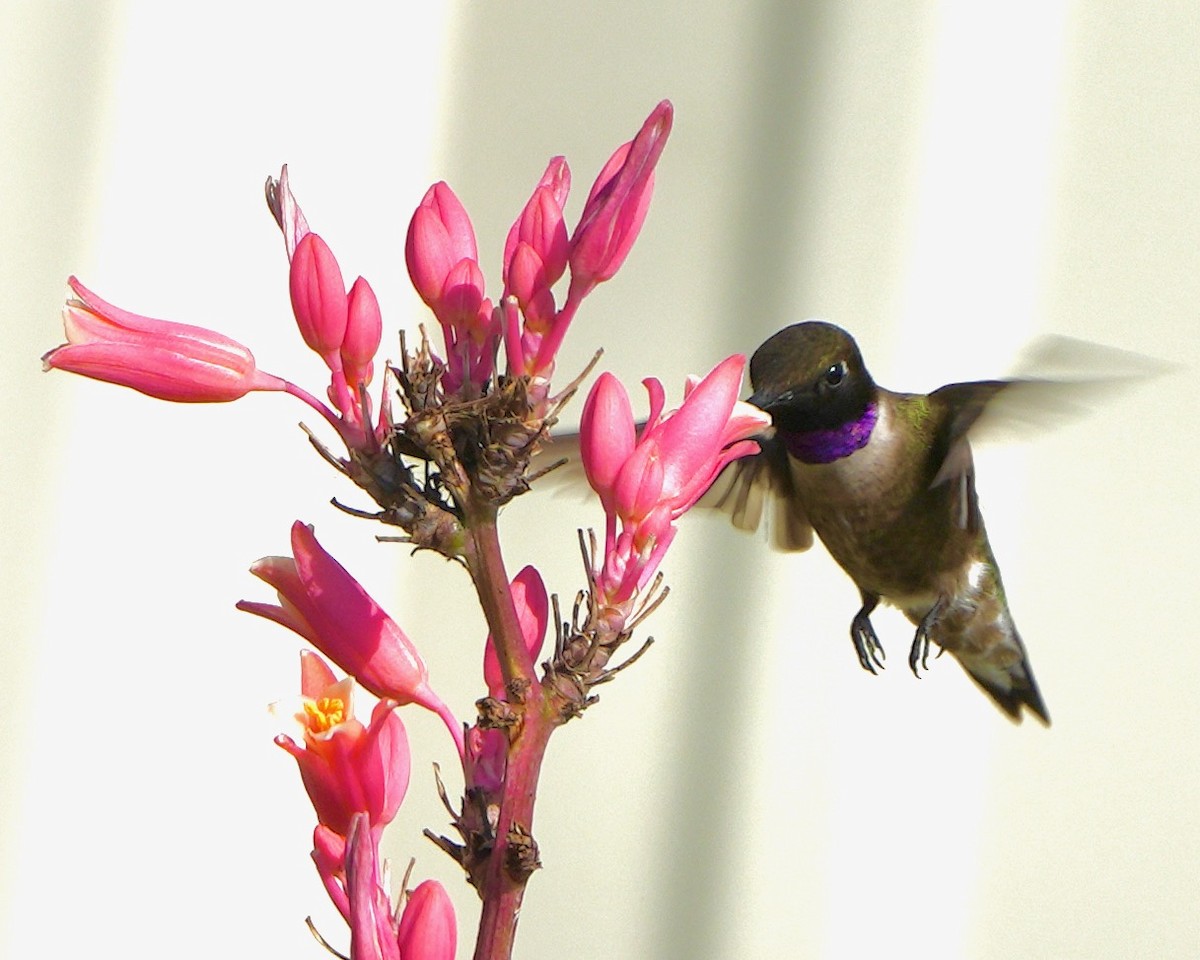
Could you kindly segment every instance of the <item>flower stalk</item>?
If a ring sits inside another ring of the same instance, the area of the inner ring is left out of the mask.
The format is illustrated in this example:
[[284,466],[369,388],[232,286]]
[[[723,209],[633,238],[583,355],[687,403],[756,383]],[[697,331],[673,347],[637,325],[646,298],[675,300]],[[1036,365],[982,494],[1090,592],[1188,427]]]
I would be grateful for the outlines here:
[[[292,525],[289,555],[262,558],[250,570],[276,593],[277,602],[241,601],[237,607],[286,627],[345,673],[341,678],[317,652],[302,653],[298,734],[275,740],[295,760],[316,815],[311,855],[325,889],[349,928],[350,960],[453,960],[457,935],[453,909],[441,885],[428,880],[394,901],[378,842],[408,789],[411,758],[400,710],[423,707],[442,718],[461,764],[463,791],[457,805],[438,781],[457,839],[425,833],[461,866],[482,901],[475,960],[511,958],[526,883],[541,864],[533,829],[540,771],[552,732],[597,701],[593,690],[639,657],[647,645],[614,667],[615,655],[667,594],[658,570],[681,517],[729,460],[753,451],[762,421],[736,403],[745,359],[733,356],[686,387],[682,407],[666,415],[663,385],[650,379],[651,420],[638,431],[624,388],[607,373],[593,387],[584,408],[580,442],[584,467],[604,512],[604,546],[582,533],[585,583],[568,621],[554,608],[554,648],[539,667],[551,607],[540,572],[529,566],[509,580],[497,523],[501,506],[529,490],[543,472],[532,462],[586,373],[555,394],[552,382],[558,350],[591,290],[618,272],[644,223],[674,112],[666,100],[652,111],[635,137],[614,152],[594,182],[575,230],[568,230],[564,210],[572,180],[565,158],[553,157],[504,243],[501,296],[488,299],[473,226],[462,203],[445,182],[430,187],[413,216],[404,242],[407,271],[442,333],[441,357],[424,336],[393,365],[378,357],[383,319],[371,285],[360,276],[348,287],[331,245],[311,228],[291,189],[286,168],[265,187],[269,208],[285,240],[290,305],[298,333],[329,369],[323,395],[259,370],[247,346],[207,328],[144,317],[106,303],[73,278],[63,320],[67,343],[45,355],[44,364],[176,402],[233,402],[252,392],[280,392],[299,399],[331,425],[345,451],[335,451],[307,431],[319,454],[373,500],[377,509],[341,508],[403,532],[397,539],[465,566],[488,625],[482,673],[487,695],[477,700],[474,721],[465,724],[439,695],[415,643],[299,520]],[[366,724],[354,716],[354,692],[360,688],[377,697]],[[553,288],[566,284],[561,304]]]

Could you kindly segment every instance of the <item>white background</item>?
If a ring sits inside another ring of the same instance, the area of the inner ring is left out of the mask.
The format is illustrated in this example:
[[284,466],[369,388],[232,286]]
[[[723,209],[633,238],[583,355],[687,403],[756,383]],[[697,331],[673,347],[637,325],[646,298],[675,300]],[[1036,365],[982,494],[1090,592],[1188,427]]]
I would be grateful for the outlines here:
[[[880,383],[909,390],[1009,371],[1022,344],[1047,331],[1102,341],[1184,366],[1027,445],[979,451],[980,494],[1015,614],[1055,724],[1011,726],[946,658],[918,683],[903,666],[912,628],[891,612],[876,617],[892,666],[876,679],[859,669],[846,633],[858,596],[824,553],[780,557],[713,520],[688,518],[666,565],[672,598],[650,624],[657,646],[551,744],[535,826],[546,868],[530,884],[517,949],[527,958],[957,957],[1182,958],[1200,955],[1200,720],[1195,701],[1196,365],[1200,352],[1200,68],[1194,3],[698,2],[333,4],[128,3],[5,3],[0,48],[0,274],[4,405],[0,662],[6,717],[0,747],[0,956],[323,956],[300,922],[308,913],[337,946],[347,941],[307,858],[312,814],[264,705],[296,692],[295,638],[232,609],[237,598],[268,596],[244,568],[262,554],[284,552],[293,519],[315,522],[320,539],[384,602],[426,653],[437,687],[463,717],[480,691],[481,624],[458,568],[373,542],[374,529],[327,506],[357,494],[311,454],[295,421],[314,418],[288,398],[261,394],[227,407],[175,407],[38,368],[37,356],[60,341],[58,314],[69,273],[126,309],[220,329],[252,346],[264,368],[321,392],[322,369],[290,325],[283,245],[261,199],[261,183],[286,160],[309,221],[332,245],[346,274],[372,280],[391,330],[425,320],[403,270],[403,230],[430,181],[447,178],[472,213],[493,292],[505,232],[552,153],[566,153],[577,179],[573,216],[597,169],[663,96],[678,109],[649,220],[621,275],[586,302],[559,366],[573,372],[598,345],[627,384],[657,374],[677,400],[684,377],[796,320],[819,315],[852,329]],[[454,765],[438,721],[406,711],[415,754],[411,795],[386,840],[390,857],[448,885],[460,909],[460,957],[471,955],[475,896],[419,829],[445,829],[428,764]],[[510,570],[534,561],[567,604],[581,584],[574,528],[602,521],[592,504],[528,498],[505,513]]]

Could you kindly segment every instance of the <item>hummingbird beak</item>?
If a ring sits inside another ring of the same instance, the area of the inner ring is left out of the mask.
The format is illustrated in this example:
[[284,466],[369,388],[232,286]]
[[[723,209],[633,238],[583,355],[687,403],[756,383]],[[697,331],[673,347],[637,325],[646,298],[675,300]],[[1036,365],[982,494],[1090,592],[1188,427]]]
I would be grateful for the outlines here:
[[746,402],[770,414],[773,409],[791,400],[793,395],[792,391],[777,395],[767,389],[756,392],[749,397]]

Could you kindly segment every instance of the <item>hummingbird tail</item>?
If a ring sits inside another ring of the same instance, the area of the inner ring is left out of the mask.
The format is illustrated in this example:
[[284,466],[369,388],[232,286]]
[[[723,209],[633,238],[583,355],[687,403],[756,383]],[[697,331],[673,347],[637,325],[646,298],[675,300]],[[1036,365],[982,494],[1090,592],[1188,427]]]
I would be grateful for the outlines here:
[[1050,720],[1047,709],[1034,677],[1027,657],[1022,648],[1020,659],[1006,666],[999,666],[983,657],[975,657],[959,652],[958,659],[970,677],[1014,722],[1019,723],[1023,720],[1023,707],[1035,715],[1044,726],[1050,726]]

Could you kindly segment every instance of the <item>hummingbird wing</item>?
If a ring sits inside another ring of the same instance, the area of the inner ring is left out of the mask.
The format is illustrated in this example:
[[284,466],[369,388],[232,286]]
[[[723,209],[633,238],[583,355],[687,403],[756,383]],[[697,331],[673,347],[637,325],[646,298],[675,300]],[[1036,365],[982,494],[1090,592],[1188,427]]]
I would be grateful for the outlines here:
[[[1010,387],[1015,381],[996,380],[959,383],[943,386],[928,396],[928,405],[934,427],[931,449],[931,461],[936,467],[930,487],[951,484],[951,509],[958,527],[971,530],[979,527],[979,512],[975,490],[973,461],[968,434],[994,398]],[[911,402],[919,400],[911,395],[904,399]]]
[[1084,416],[1125,389],[1178,368],[1156,359],[1113,347],[1062,336],[1042,336],[1025,350],[1017,366],[1018,375],[1007,379],[951,384],[932,393],[929,399],[942,418],[949,461],[939,472],[934,484],[961,474],[961,442],[969,429],[973,442],[1022,439]]
[[1007,379],[949,384],[929,394],[930,409],[937,424],[932,453],[937,467],[931,486],[953,482],[959,486],[956,498],[960,525],[970,525],[973,494],[973,467],[968,435],[975,441],[1021,438],[1089,413],[1097,404],[1123,389],[1173,369],[1167,364],[1138,354],[1090,342],[1059,336],[1040,337],[1025,353],[1019,366],[1022,376]]
[[757,437],[761,452],[732,462],[721,472],[696,506],[726,511],[737,529],[754,532],[766,521],[766,528],[772,547],[791,552],[807,550],[813,544],[813,529],[794,485],[786,451],[778,437]]

